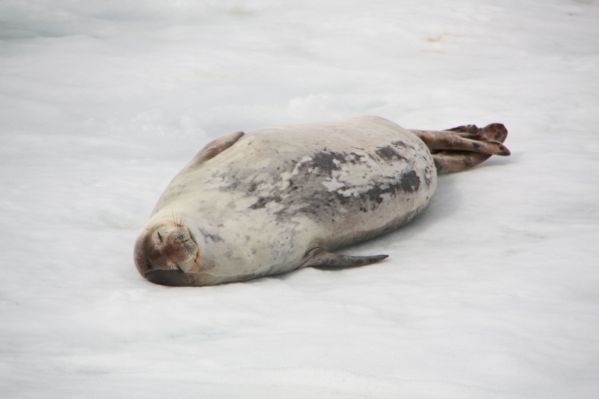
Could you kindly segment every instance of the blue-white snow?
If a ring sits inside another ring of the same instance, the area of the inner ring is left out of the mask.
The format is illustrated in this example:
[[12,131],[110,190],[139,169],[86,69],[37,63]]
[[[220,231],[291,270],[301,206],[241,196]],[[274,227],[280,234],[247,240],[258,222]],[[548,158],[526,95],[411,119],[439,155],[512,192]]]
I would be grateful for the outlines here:
[[[97,2],[4,0],[0,4],[0,392],[1,398],[599,398],[599,2],[588,0],[324,1],[101,1]],[[356,254],[389,253],[391,258],[382,264],[339,271],[303,270],[280,277],[207,288],[170,288],[150,284],[138,275],[131,257],[136,235],[168,181],[207,141],[224,133],[290,123],[335,120],[365,114],[385,116],[408,128],[446,128],[461,124],[503,122],[508,127],[511,158],[496,158],[469,172],[443,177],[431,207],[413,223],[395,233],[347,251]]]

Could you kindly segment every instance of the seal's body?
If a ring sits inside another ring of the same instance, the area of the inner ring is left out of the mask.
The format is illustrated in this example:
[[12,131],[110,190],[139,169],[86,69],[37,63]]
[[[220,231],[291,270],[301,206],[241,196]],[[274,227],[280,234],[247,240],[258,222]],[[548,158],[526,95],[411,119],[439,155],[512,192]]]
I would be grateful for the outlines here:
[[310,124],[268,129],[247,134],[234,133],[217,140],[207,146],[174,178],[161,197],[150,220],[136,244],[136,263],[140,272],[152,282],[170,285],[209,285],[237,281],[286,272],[308,266],[348,266],[372,263],[382,259],[385,255],[358,257],[333,254],[335,248],[360,242],[397,228],[411,219],[427,206],[437,186],[437,167],[425,135],[433,132],[407,130],[385,119],[376,117],[361,117],[345,122],[329,124]]

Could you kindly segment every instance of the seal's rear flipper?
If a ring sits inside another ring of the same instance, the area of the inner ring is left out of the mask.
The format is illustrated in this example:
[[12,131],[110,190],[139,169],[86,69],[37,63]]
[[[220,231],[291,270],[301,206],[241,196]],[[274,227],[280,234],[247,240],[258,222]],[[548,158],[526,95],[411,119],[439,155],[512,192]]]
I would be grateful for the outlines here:
[[505,156],[510,155],[509,149],[502,144],[507,136],[507,129],[501,123],[494,123],[480,129],[474,125],[468,125],[460,126],[443,131],[412,130],[429,148],[433,156],[438,173],[452,173],[469,169],[481,163],[493,155],[500,155]]
[[352,256],[333,253],[317,248],[308,252],[306,261],[303,263],[302,267],[328,268],[337,268],[354,267],[376,263],[388,257],[388,255],[360,256]]

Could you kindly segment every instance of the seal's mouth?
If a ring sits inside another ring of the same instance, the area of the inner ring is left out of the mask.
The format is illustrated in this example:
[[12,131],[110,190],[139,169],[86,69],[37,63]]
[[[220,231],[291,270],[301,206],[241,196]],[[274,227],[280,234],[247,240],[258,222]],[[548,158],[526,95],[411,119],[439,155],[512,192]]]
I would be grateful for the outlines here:
[[193,274],[190,274],[176,270],[150,270],[145,273],[144,276],[147,280],[153,283],[162,285],[171,286],[193,286],[197,285]]

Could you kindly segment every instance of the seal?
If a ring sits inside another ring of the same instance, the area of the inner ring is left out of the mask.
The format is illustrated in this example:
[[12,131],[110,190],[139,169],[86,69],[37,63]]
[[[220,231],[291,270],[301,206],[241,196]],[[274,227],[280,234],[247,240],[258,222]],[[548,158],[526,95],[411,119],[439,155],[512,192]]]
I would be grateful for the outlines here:
[[235,132],[214,140],[198,153],[170,183],[158,201],[147,225],[143,228],[135,245],[134,257],[138,272],[152,283],[176,286],[201,286],[243,281],[264,276],[279,274],[305,267],[337,268],[364,265],[380,261],[388,255],[351,256],[334,253],[336,249],[367,240],[398,228],[412,219],[428,205],[437,187],[437,175],[469,169],[493,155],[509,155],[509,150],[502,144],[508,133],[502,124],[491,124],[484,128],[468,125],[442,131],[408,130],[380,117],[367,116],[336,123],[294,125],[261,130],[251,133]]

